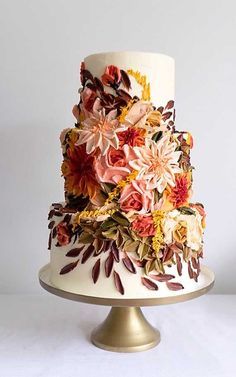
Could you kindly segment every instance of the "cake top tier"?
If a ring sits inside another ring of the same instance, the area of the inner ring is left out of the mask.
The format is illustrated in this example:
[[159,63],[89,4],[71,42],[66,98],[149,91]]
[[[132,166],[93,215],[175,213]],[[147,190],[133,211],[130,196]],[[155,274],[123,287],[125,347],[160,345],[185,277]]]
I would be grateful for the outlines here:
[[[170,100],[174,100],[174,82],[175,66],[174,59],[166,55],[153,53],[129,51],[123,52],[108,52],[93,54],[86,57],[84,61],[85,68],[92,73],[93,76],[101,78],[104,73],[105,68],[112,65],[118,67],[122,70],[127,71],[139,72],[142,77],[146,77],[147,85],[150,84],[150,99],[153,104],[158,106],[163,105],[163,106]],[[132,97],[136,95],[141,99],[142,87],[133,76],[131,78],[131,86],[129,93]]]

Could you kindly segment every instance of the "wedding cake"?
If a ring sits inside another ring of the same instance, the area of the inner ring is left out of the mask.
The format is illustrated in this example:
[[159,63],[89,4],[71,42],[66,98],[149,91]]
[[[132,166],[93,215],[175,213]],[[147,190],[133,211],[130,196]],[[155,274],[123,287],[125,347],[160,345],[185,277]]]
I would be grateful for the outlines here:
[[65,201],[51,204],[49,215],[50,280],[55,287],[74,293],[98,297],[127,298],[161,297],[191,292],[205,284],[200,262],[203,257],[203,235],[205,224],[205,214],[203,205],[199,203],[191,204],[193,168],[190,161],[190,153],[193,146],[193,140],[189,131],[178,131],[175,126],[174,89],[175,78],[174,61],[171,57],[160,54],[136,52],[109,52],[91,55],[85,58],[80,71],[81,86],[79,90],[79,99],[72,112],[75,118],[75,126],[62,131],[60,138],[63,158],[61,170],[64,179]]

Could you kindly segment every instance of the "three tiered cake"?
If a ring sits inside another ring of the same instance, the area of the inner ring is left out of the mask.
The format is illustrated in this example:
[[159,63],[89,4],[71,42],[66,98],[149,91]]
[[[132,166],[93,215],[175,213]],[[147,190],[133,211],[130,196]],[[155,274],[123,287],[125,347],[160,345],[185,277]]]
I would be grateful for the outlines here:
[[170,57],[160,54],[133,52],[96,53],[87,57],[81,65],[81,83],[79,104],[74,106],[73,111],[76,121],[75,127],[64,130],[60,137],[63,155],[62,172],[65,183],[65,202],[52,204],[49,215],[50,280],[55,287],[75,293],[97,297],[128,298],[162,297],[190,292],[195,290],[205,283],[201,269],[200,260],[203,256],[203,232],[205,225],[205,213],[202,203],[190,203],[192,192],[192,167],[190,161],[190,152],[193,145],[192,137],[188,131],[177,131],[175,127],[174,92],[174,60]]

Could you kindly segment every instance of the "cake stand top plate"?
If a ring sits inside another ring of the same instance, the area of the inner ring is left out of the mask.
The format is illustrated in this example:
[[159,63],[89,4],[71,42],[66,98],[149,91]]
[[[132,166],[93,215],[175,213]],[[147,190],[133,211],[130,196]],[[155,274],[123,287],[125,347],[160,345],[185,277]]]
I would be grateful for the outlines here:
[[133,307],[152,306],[169,304],[187,301],[188,300],[193,299],[205,294],[213,287],[215,279],[214,274],[209,268],[203,265],[201,267],[201,271],[205,276],[205,285],[193,291],[186,293],[181,293],[177,295],[173,291],[173,296],[171,290],[169,295],[165,297],[147,298],[106,298],[84,295],[71,292],[65,291],[56,287],[51,283],[50,278],[50,268],[49,263],[40,269],[39,274],[39,282],[43,288],[51,293],[63,298],[71,300],[76,301],[92,304],[109,306],[118,307]]

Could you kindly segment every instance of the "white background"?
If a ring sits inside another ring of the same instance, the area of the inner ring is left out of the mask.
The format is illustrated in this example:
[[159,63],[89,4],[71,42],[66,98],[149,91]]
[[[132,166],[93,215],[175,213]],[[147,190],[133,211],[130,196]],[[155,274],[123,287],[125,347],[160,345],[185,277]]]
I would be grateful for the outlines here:
[[0,166],[1,170],[0,223],[1,236],[0,293],[32,293],[41,292],[37,279],[37,270],[49,260],[47,249],[47,214],[50,203],[63,199],[63,181],[60,175],[61,152],[59,142],[60,131],[74,123],[71,108],[78,98],[77,91],[79,84],[79,65],[84,56],[94,52],[114,50],[136,50],[166,53],[176,59],[176,90],[177,128],[191,131],[194,136],[195,148],[192,154],[193,165],[197,168],[194,175],[195,191],[194,200],[204,202],[208,214],[205,241],[205,263],[216,272],[215,293],[236,293],[236,259],[235,255],[236,235],[236,200],[235,141],[236,133],[235,110],[235,75],[236,57],[235,40],[236,9],[234,1],[220,0],[139,1],[135,0],[117,1],[39,0],[17,1],[0,1],[0,83],[1,129]]

